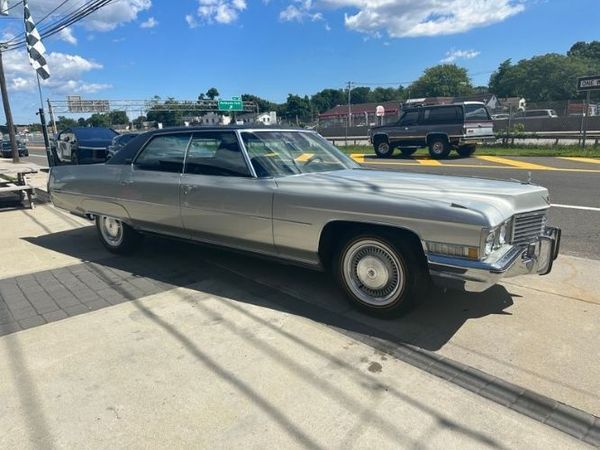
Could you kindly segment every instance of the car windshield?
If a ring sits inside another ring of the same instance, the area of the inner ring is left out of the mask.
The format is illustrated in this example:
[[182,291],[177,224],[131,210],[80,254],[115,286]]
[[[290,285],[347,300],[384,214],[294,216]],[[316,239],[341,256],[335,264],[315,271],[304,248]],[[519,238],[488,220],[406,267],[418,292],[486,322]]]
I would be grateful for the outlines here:
[[109,128],[91,127],[87,128],[80,128],[74,130],[79,140],[111,140],[118,134],[113,130]]
[[242,138],[246,148],[253,167],[258,177],[274,177],[290,175],[348,169],[360,167],[326,140],[317,134],[310,132],[286,131],[258,131],[254,132],[242,132]]

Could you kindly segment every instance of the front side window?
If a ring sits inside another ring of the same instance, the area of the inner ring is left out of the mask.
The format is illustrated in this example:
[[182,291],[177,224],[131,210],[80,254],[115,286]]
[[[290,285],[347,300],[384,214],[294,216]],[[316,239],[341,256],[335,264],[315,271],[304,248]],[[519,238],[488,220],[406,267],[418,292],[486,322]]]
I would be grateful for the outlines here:
[[405,126],[409,126],[416,125],[418,121],[419,112],[417,111],[408,111],[406,112],[405,112],[401,119],[400,124],[400,125]]
[[202,175],[232,176],[245,177],[251,176],[249,169],[241,151],[236,134],[232,132],[201,132],[194,135],[189,148],[185,166],[185,173],[189,174]]
[[163,135],[155,136],[146,146],[136,160],[134,164],[138,169],[156,171],[178,173],[182,172],[185,153],[191,137],[191,133],[178,133],[180,134]]
[[272,177],[357,168],[359,166],[343,154],[335,147],[322,137],[315,133],[291,131],[259,131],[255,132],[242,132],[242,138],[252,165],[258,177]]

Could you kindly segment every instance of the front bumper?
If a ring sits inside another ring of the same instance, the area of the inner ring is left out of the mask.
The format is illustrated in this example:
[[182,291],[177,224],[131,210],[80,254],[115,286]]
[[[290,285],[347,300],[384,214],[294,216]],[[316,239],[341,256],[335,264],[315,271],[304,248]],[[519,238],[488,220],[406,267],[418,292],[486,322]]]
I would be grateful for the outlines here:
[[531,274],[546,275],[552,270],[553,262],[558,256],[560,245],[561,229],[547,226],[537,241],[530,244],[526,247],[516,246],[511,247],[493,262],[468,260],[463,258],[458,258],[431,254],[427,255],[430,274],[434,283],[439,287],[463,290],[469,292],[482,292],[497,283],[503,278]]

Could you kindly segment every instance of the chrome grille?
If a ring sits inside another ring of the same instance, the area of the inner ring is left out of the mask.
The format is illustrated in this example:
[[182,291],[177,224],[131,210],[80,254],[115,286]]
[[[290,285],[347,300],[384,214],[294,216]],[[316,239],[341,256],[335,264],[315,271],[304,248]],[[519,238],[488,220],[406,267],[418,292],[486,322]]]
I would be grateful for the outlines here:
[[511,243],[515,245],[526,245],[536,240],[542,233],[545,223],[546,210],[540,210],[536,211],[530,212],[515,215],[513,219],[513,229]]

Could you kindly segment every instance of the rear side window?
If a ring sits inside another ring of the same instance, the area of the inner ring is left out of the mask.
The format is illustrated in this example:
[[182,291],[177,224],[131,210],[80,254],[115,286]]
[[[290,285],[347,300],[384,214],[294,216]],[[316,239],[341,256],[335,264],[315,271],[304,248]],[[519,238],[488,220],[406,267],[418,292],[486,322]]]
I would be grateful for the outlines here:
[[465,116],[465,121],[487,121],[492,120],[488,112],[486,107],[484,105],[476,104],[464,104]]
[[160,135],[153,138],[142,151],[135,161],[135,165],[138,169],[145,170],[176,173],[181,173],[183,169],[183,164],[185,153],[191,137],[191,133],[179,133],[181,134],[164,135]]
[[424,109],[423,113],[422,124],[454,124],[459,123],[460,116],[459,113],[459,108],[455,106],[450,106],[448,107],[441,107],[428,109]]
[[186,160],[185,169],[185,174],[247,177],[251,176],[248,166],[241,151],[236,134],[232,132],[202,132],[194,134],[188,153]]

